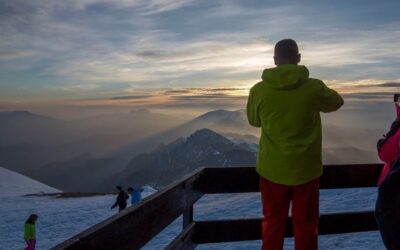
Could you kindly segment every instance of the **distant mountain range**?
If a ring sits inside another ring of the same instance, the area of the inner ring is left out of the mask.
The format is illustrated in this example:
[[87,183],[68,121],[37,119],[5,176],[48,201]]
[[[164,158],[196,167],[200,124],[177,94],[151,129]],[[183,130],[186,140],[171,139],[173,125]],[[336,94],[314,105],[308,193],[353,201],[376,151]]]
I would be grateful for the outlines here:
[[34,144],[51,144],[58,143],[61,139],[62,133],[67,134],[62,138],[67,138],[71,136],[70,132],[67,128],[66,124],[61,120],[49,117],[31,113],[27,111],[14,111],[10,112],[0,112],[0,146],[11,146],[11,145],[27,143]]
[[117,171],[114,166],[118,165],[118,160],[114,158],[94,158],[89,154],[82,154],[65,161],[52,162],[43,166],[36,171],[30,174],[31,177],[49,185],[63,190],[64,191],[96,191],[102,182],[112,174]]
[[[0,147],[6,147],[18,144],[55,145],[75,144],[75,146],[84,146],[89,145],[91,140],[95,141],[89,150],[94,151],[88,153],[97,153],[97,151],[106,151],[95,148],[96,142],[104,138],[114,145],[116,140],[122,141],[118,146],[140,139],[182,124],[185,121],[180,118],[152,112],[145,109],[141,109],[128,112],[99,115],[83,119],[66,121],[36,114],[24,111],[0,112]],[[110,146],[105,145],[106,148]]]
[[242,138],[246,136],[252,137],[251,142],[257,141],[256,136],[259,136],[259,129],[253,127],[248,124],[245,112],[244,110],[229,111],[227,110],[217,110],[208,112],[178,126],[172,128],[160,133],[156,133],[152,136],[148,137],[141,141],[128,144],[113,153],[124,158],[131,158],[132,154],[136,154],[149,152],[160,144],[168,144],[180,137],[186,137],[198,130],[205,128],[212,130],[220,134],[225,134],[232,138]]
[[180,138],[173,142],[167,145],[162,145],[150,153],[139,155],[133,158],[125,169],[106,182],[113,184],[118,183],[132,186],[136,185],[141,186],[145,184],[149,184],[153,186],[162,186],[166,185],[199,167],[204,166],[219,166],[224,167],[247,166],[254,166],[256,159],[256,150],[247,143],[235,143],[213,131],[208,129],[201,129],[186,138]]
[[322,156],[324,164],[356,164],[371,163],[375,163],[380,162],[376,152],[361,149],[354,147],[338,147],[336,148],[324,148]]
[[[65,133],[70,138],[58,139],[62,142],[51,143],[47,140],[32,140],[28,137],[22,137],[18,144],[0,147],[0,163],[9,168],[65,190],[74,191],[68,188],[93,191],[99,181],[110,175],[123,171],[126,166],[132,162],[132,158],[143,153],[148,153],[163,144],[167,145],[182,137],[183,138],[203,128],[213,128],[229,134],[229,138],[242,146],[254,151],[257,147],[254,143],[239,138],[251,137],[256,142],[254,135],[247,135],[251,128],[243,118],[243,111],[233,111],[219,110],[206,113],[188,122],[183,122],[173,117],[155,113],[143,109],[125,113],[110,114],[72,121],[64,121],[50,118],[26,112],[15,112],[3,113],[3,117],[7,122],[8,126],[4,126],[6,131],[14,124],[22,124],[16,131],[24,130],[24,133],[33,133],[30,122],[32,120],[44,127],[51,128],[58,132],[56,137],[60,137]],[[111,148],[115,148],[114,152],[110,149],[107,154],[99,155],[93,154],[101,150],[105,151]],[[124,146],[120,146],[124,141],[129,143]],[[46,137],[44,130],[41,137]],[[76,135],[70,131],[78,131]],[[80,136],[80,140],[72,139]],[[180,125],[173,127],[174,123]],[[165,132],[160,132],[163,128]]]
[[185,121],[176,117],[155,113],[142,109],[133,111],[126,113],[117,113],[100,115],[83,119],[68,121],[53,118],[31,113],[27,111],[0,112],[0,164],[23,174],[30,176],[33,172],[37,172],[39,168],[47,164],[55,162],[66,161],[84,154],[89,154],[94,158],[101,158],[111,154],[119,148],[129,143],[135,143],[142,140],[147,137],[183,123]]
[[[258,144],[260,129],[248,125],[245,110],[228,111],[220,110],[208,112],[189,121],[179,120],[174,117],[156,113],[146,110],[136,110],[129,113],[108,114],[74,121],[63,121],[26,112],[14,112],[0,113],[0,120],[5,122],[0,133],[0,138],[12,138],[3,131],[18,133],[34,133],[35,126],[44,126],[54,138],[69,137],[60,139],[61,143],[50,143],[49,140],[35,141],[40,135],[46,136],[43,130],[35,137],[17,137],[16,144],[0,146],[0,165],[24,174],[66,191],[96,191],[113,188],[116,183],[150,184],[161,186],[200,166],[255,166],[255,154],[258,150]],[[380,137],[381,131],[377,130],[324,126],[323,131],[323,155],[324,163],[362,163],[379,161],[374,150],[376,139]],[[14,131],[12,125],[16,124]]]
[[88,154],[83,154],[66,161],[50,163],[42,167],[31,175],[36,179],[66,191],[109,191],[114,189],[117,184],[141,186],[147,184],[158,187],[163,186],[170,183],[176,179],[201,166],[254,166],[256,157],[255,144],[241,142],[235,143],[220,135],[208,129],[202,129],[185,138],[182,137],[169,144],[162,144],[149,153],[141,154],[132,158],[125,168],[119,169],[114,166],[122,166],[117,158],[94,158]]

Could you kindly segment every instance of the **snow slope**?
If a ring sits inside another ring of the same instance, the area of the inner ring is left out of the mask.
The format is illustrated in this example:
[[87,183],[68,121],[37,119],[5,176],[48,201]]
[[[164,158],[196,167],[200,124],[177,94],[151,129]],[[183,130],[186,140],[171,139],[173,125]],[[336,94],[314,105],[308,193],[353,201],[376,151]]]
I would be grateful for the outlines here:
[[[110,207],[115,199],[115,195],[109,195],[93,197],[56,199],[47,197],[27,197],[9,194],[5,196],[0,196],[0,250],[23,249],[25,243],[22,238],[23,225],[30,213],[37,213],[39,217],[37,228],[38,250],[48,249],[89,227],[117,213],[117,209],[111,210]],[[205,195],[194,207],[195,220],[247,218],[261,217],[261,206],[259,193],[247,193],[241,194]],[[376,188],[369,188],[365,189],[321,190],[321,213],[374,210],[376,195]],[[369,249],[374,250],[384,249],[381,239],[378,232],[369,232],[365,233],[358,233],[324,236],[320,236],[319,245],[321,250],[334,250],[338,249],[359,250]],[[142,249],[149,250],[163,249],[180,231],[182,226],[182,221],[180,217]],[[197,249],[236,249],[240,250],[255,249],[260,249],[261,241],[200,245]],[[285,239],[285,250],[293,249],[293,239]],[[150,187],[146,187],[143,196],[147,196],[155,192]],[[21,181],[19,185],[26,186]]]
[[[23,240],[23,227],[26,220],[30,214],[35,213],[39,215],[37,223],[37,250],[49,249],[59,243],[71,237],[93,225],[117,213],[118,209],[110,209],[111,205],[115,202],[116,195],[75,198],[66,198],[38,197],[30,196],[30,197],[15,195],[0,196],[0,250],[11,250],[24,249],[25,243]],[[143,197],[148,196],[156,190],[149,187],[144,187]]]
[[0,196],[20,195],[38,193],[49,193],[62,192],[59,190],[51,187],[30,178],[15,172],[2,167],[0,167]]

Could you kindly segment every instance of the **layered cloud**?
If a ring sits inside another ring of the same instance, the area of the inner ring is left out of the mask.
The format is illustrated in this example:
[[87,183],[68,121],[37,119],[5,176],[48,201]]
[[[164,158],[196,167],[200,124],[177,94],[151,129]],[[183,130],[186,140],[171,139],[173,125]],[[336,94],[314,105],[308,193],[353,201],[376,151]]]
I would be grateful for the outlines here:
[[[273,45],[281,38],[292,37],[298,40],[304,64],[308,65],[313,76],[325,80],[327,84],[345,92],[392,91],[397,85],[391,87],[381,84],[389,82],[400,82],[398,72],[400,56],[396,41],[400,41],[400,20],[394,10],[400,6],[397,2],[382,2],[379,7],[387,12],[382,18],[373,1],[346,3],[311,2],[303,3],[296,1],[283,2],[245,1],[144,0],[92,0],[50,1],[46,0],[30,1],[16,0],[12,1],[0,0],[0,89],[0,100],[16,100],[38,98],[46,99],[57,98],[87,100],[130,101],[143,102],[147,99],[160,102],[159,93],[168,88],[173,91],[165,95],[177,102],[186,99],[210,99],[226,100],[225,95],[236,97],[237,93],[211,93],[204,91],[193,93],[194,88],[204,89],[227,88],[234,85],[246,89],[259,80],[262,68],[273,67]],[[240,95],[248,94],[243,89]]]

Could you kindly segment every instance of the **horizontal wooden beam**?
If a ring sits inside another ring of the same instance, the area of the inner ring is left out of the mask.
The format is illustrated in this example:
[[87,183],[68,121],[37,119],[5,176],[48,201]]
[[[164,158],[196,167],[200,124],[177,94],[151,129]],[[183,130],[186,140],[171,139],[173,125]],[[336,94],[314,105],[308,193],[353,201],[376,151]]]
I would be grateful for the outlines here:
[[122,250],[135,249],[139,249],[171,223],[203,195],[196,187],[199,179],[204,169],[200,169],[185,177],[164,189],[147,198],[138,206],[130,207],[102,222],[84,231],[51,249],[55,250],[66,249],[116,249]]
[[[261,218],[257,218],[253,219],[226,220],[210,221],[195,221],[195,232],[193,235],[193,241],[198,244],[215,243],[227,242],[244,241],[257,240],[261,239]],[[319,235],[337,234],[355,232],[376,231],[377,227],[373,211],[367,212],[356,212],[332,214],[325,214],[320,216]],[[293,228],[291,218],[289,218],[287,223],[285,235],[287,237],[293,237]]]
[[258,192],[259,190],[258,183],[259,185],[259,176],[256,172],[254,167],[237,167],[233,168],[213,167],[208,167],[204,169],[204,171],[200,183],[200,189],[203,193],[207,194],[228,193]]
[[328,165],[324,167],[324,172],[321,178],[321,189],[347,188],[354,188],[373,187],[377,187],[377,181],[382,170],[384,164],[379,163],[375,164],[364,164],[342,165]]
[[[208,194],[227,193],[259,192],[259,176],[254,167],[240,167],[230,168],[214,167],[210,168],[205,168],[204,173],[201,178],[200,188],[201,192]],[[355,164],[353,165],[328,165],[324,166],[324,172],[321,178],[321,189],[346,188],[372,187],[376,186],[377,180],[384,164]]]
[[215,243],[228,242],[257,240],[261,239],[261,219],[257,218],[253,219],[247,219],[227,220],[205,221],[195,221],[195,232],[193,235],[193,241],[198,244]]
[[190,250],[195,249],[196,245],[192,240],[195,228],[195,223],[193,222],[187,226],[165,249],[166,250]]

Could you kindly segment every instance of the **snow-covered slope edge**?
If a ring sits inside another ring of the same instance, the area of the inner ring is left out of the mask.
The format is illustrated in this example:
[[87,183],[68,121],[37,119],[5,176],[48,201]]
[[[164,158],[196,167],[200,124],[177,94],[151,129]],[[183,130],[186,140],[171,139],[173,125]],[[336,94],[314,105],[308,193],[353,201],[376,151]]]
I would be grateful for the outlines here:
[[46,185],[30,178],[2,167],[0,167],[0,196],[10,196],[30,194],[41,193],[50,193],[61,192],[61,191],[52,187]]

